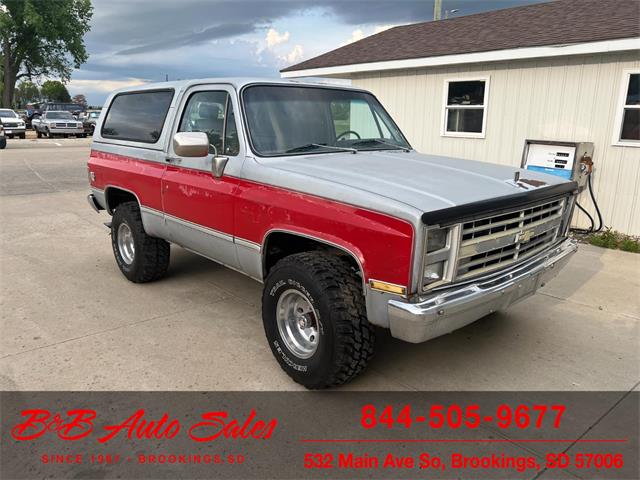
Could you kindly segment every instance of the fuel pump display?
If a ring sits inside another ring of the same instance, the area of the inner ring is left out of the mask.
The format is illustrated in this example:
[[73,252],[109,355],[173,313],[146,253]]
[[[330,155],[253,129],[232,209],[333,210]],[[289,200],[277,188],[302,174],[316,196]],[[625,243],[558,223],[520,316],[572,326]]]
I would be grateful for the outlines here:
[[520,168],[550,174],[573,180],[578,184],[579,192],[587,188],[599,219],[599,225],[596,229],[593,217],[576,201],[576,206],[586,214],[591,223],[591,228],[582,232],[584,233],[598,232],[602,227],[602,217],[594,195],[591,180],[593,168],[593,159],[594,144],[590,142],[569,142],[545,140],[532,140],[526,139]]

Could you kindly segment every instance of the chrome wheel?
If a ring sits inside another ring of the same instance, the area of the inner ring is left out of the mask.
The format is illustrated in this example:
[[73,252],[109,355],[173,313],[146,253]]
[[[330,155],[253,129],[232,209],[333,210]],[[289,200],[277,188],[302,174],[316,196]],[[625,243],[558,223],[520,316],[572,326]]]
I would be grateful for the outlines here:
[[290,351],[297,357],[303,359],[309,358],[316,352],[319,341],[319,332],[317,316],[315,311],[308,298],[298,290],[291,289],[284,291],[278,300],[276,310],[277,325],[281,337]]
[[132,231],[127,223],[124,222],[119,225],[117,233],[117,242],[119,253],[122,259],[127,265],[131,265],[133,263],[135,254],[135,245]]

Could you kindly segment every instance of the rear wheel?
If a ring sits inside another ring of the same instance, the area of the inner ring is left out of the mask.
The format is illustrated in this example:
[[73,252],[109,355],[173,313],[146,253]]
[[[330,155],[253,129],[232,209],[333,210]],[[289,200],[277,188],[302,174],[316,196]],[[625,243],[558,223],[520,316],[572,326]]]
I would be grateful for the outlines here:
[[164,276],[169,266],[170,252],[170,244],[164,240],[147,235],[143,226],[139,207],[136,202],[126,202],[116,206],[111,225],[111,235],[113,252],[118,266],[127,279],[135,283],[144,283],[159,279]]
[[361,280],[348,263],[338,256],[320,252],[306,252],[289,256],[279,261],[270,271],[265,283],[262,302],[262,314],[265,333],[273,353],[283,370],[295,381],[310,389],[328,388],[345,383],[359,374],[366,366],[373,354],[374,340],[373,326],[367,320]]
[[36,132],[37,138],[42,138],[43,136],[42,132],[40,130],[36,129]]
[[19,138],[21,139],[25,139],[26,137],[26,133],[21,133],[20,135],[19,133]]

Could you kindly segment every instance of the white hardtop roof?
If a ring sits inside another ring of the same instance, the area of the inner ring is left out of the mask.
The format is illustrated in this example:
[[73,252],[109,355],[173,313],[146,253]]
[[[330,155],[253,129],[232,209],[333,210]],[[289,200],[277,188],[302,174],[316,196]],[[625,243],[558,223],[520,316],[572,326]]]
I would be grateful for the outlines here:
[[341,84],[329,81],[325,82],[304,80],[291,80],[274,78],[230,77],[214,77],[208,78],[150,83],[114,90],[114,94],[126,92],[134,92],[148,90],[175,89],[177,92],[183,90],[195,85],[218,84],[225,84],[230,85],[238,90],[247,85],[254,84],[295,85],[306,85],[341,88],[353,90],[363,90],[349,85]]

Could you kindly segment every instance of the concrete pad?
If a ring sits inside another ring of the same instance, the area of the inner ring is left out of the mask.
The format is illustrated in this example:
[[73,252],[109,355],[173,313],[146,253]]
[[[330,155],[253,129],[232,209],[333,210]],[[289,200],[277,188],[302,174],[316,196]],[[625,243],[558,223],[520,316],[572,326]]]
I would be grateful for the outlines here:
[[[0,171],[0,388],[32,390],[77,389],[133,390],[300,389],[280,369],[265,340],[260,313],[261,284],[174,246],[169,275],[159,282],[137,286],[124,279],[114,261],[107,229],[102,224],[110,217],[96,214],[86,204],[88,141],[60,140],[61,146],[37,139],[3,151]],[[565,270],[540,293],[505,312],[497,313],[450,335],[417,346],[392,339],[384,329],[379,331],[376,355],[368,370],[344,390],[629,390],[640,380],[638,256],[584,245]]]

